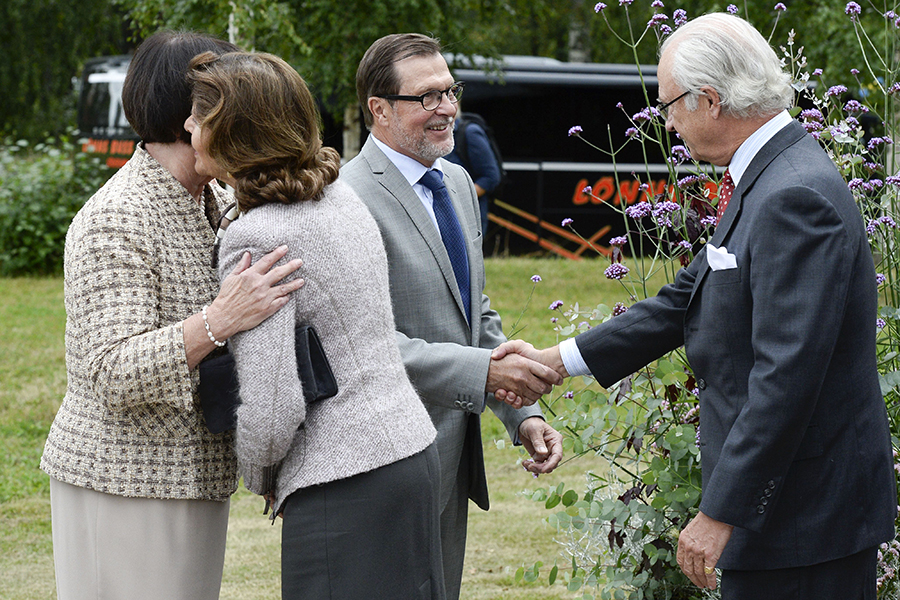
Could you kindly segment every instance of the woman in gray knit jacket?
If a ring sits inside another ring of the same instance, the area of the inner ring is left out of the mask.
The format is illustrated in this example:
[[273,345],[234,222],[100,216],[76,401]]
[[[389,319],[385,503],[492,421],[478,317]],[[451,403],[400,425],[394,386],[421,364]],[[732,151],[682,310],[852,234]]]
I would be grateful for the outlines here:
[[[247,250],[254,259],[285,243],[290,249],[286,259],[302,257],[305,286],[281,310],[255,328],[236,335],[229,341],[237,366],[242,403],[238,409],[236,445],[240,469],[249,490],[272,497],[275,513],[282,513],[282,593],[284,598],[379,600],[444,599],[439,532],[439,468],[431,420],[407,377],[397,346],[389,292],[387,259],[376,223],[354,191],[337,180],[340,164],[337,152],[322,145],[314,100],[301,77],[281,59],[267,54],[231,53],[220,56],[208,54],[195,58],[188,76],[193,88],[193,111],[185,126],[192,134],[197,170],[232,184],[241,215],[227,230],[220,248],[220,277],[226,276]],[[337,396],[305,406],[294,350],[294,328],[297,323],[313,324],[320,336],[338,384]],[[272,489],[263,471],[276,464],[277,473]]]

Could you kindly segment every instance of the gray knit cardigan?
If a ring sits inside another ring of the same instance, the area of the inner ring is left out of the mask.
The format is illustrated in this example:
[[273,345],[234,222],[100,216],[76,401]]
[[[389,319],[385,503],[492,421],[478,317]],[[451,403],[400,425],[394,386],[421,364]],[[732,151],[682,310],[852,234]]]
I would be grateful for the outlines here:
[[206,187],[203,208],[172,175],[139,145],[131,159],[87,202],[74,219],[67,234],[65,252],[65,278],[67,391],[46,442],[40,468],[59,481],[111,494],[147,498],[226,500],[238,486],[232,433],[212,435],[204,425],[197,395],[198,371],[187,367],[181,322],[217,297],[219,285],[211,260],[215,237],[213,226],[230,196],[215,184]]
[[[242,403],[237,412],[237,455],[246,487],[257,493],[266,493],[265,466],[281,463],[276,476],[276,508],[296,489],[353,476],[397,461],[424,450],[435,438],[436,432],[425,409],[407,377],[396,342],[388,279],[387,258],[377,225],[357,195],[342,181],[326,186],[322,199],[288,204],[267,204],[254,208],[230,225],[221,244],[219,274],[222,279],[233,269],[245,251],[250,251],[254,261],[284,243],[290,248],[286,260],[302,257],[303,265],[297,274],[305,280],[305,286],[293,293],[288,304],[254,329],[234,335],[229,342],[237,364]],[[321,339],[338,384],[338,395],[306,407],[296,368],[294,329],[297,323],[313,324]]]

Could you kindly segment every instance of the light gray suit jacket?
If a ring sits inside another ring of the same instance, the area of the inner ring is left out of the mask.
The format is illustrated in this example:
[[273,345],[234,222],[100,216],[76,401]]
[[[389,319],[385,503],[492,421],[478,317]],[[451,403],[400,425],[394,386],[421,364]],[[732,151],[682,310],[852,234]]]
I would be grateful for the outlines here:
[[[414,190],[396,167],[369,137],[359,155],[341,169],[341,179],[352,187],[368,207],[379,226],[388,256],[391,293],[399,347],[408,373],[427,409],[438,432],[437,442],[442,472],[441,501],[445,507],[457,476],[468,483],[467,495],[486,511],[489,505],[480,434],[480,414],[483,408],[491,350],[505,340],[499,315],[490,308],[490,300],[483,292],[485,277],[481,247],[482,239],[477,199],[471,179],[461,167],[444,161],[444,179],[467,242],[470,273],[472,324],[467,323],[460,294],[451,264],[438,230]],[[537,407],[515,410],[488,395],[487,404],[503,422],[513,441],[523,419],[542,414]]]

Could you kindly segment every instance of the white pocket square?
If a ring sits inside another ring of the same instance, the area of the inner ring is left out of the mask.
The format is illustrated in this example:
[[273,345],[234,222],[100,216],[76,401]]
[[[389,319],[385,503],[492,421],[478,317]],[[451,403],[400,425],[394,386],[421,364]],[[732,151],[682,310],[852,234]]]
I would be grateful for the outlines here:
[[707,258],[710,269],[714,271],[732,269],[737,267],[736,259],[735,255],[728,253],[725,247],[718,248],[708,243],[707,246]]

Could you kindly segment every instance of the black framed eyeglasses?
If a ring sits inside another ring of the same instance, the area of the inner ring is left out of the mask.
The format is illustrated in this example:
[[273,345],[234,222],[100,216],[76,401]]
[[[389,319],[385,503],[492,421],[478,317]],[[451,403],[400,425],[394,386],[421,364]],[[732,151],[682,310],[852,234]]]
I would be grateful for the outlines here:
[[443,96],[446,95],[450,103],[456,104],[460,99],[464,90],[465,82],[457,81],[447,89],[442,91],[435,90],[429,91],[419,96],[399,95],[377,95],[377,97],[389,100],[397,100],[415,102],[420,102],[425,110],[430,111],[434,111],[440,106]]
[[668,110],[670,106],[671,106],[679,100],[691,93],[691,91],[686,91],[672,100],[664,104],[657,105],[657,109],[661,116],[664,120],[668,118]]

